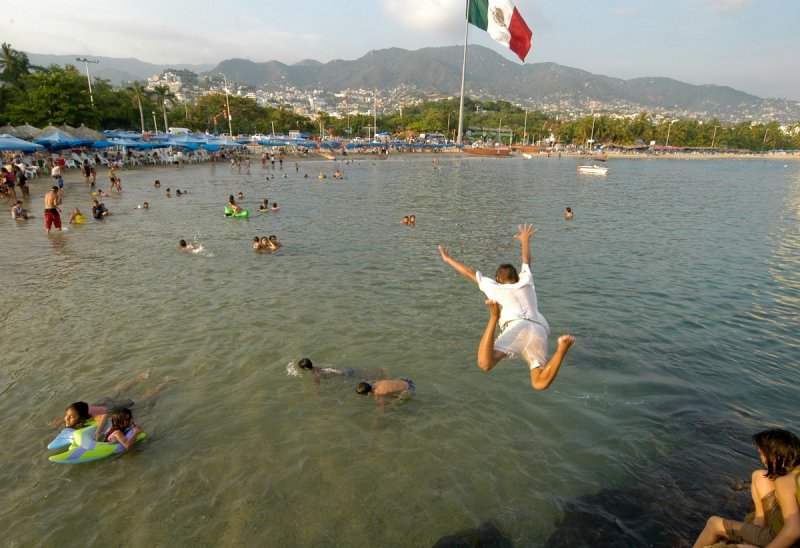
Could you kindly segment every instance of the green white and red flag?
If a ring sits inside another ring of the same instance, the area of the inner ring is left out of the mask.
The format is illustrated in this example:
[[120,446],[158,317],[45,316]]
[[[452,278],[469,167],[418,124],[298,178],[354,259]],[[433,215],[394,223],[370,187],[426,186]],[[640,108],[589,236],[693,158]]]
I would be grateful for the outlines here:
[[468,0],[468,22],[488,32],[494,40],[515,52],[523,62],[531,46],[532,32],[511,0]]

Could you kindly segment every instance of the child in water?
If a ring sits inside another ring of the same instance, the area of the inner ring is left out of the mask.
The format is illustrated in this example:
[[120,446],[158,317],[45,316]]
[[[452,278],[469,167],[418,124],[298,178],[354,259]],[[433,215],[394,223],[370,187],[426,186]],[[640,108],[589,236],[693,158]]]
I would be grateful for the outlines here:
[[394,396],[398,397],[414,393],[416,387],[413,380],[403,377],[398,379],[384,380],[376,381],[372,383],[364,382],[359,383],[356,387],[356,393],[363,395],[371,394],[384,412],[386,410],[384,396]]
[[127,451],[136,443],[136,439],[139,433],[142,432],[141,428],[135,424],[132,413],[129,408],[125,407],[116,409],[112,412],[111,417],[112,425],[105,439],[109,443],[119,443]]
[[64,426],[66,428],[79,429],[84,427],[88,421],[95,417],[90,412],[89,405],[85,402],[81,401],[79,402],[74,402],[67,407],[63,420]]
[[78,224],[78,225],[86,223],[85,216],[80,212],[79,208],[75,207],[72,211],[71,215],[69,219],[69,224]]
[[197,246],[194,245],[196,244],[191,243],[187,243],[186,240],[182,239],[179,242],[179,247],[181,251],[186,252],[192,252],[197,250]]
[[270,208],[268,199],[265,198],[259,208],[260,211],[264,212],[269,211]]

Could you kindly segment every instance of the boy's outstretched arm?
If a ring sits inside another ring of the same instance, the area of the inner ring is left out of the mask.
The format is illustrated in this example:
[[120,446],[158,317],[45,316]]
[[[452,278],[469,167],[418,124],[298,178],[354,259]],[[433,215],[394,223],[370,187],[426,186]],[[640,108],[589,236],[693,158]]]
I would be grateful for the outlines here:
[[438,248],[444,262],[452,267],[460,274],[474,282],[477,283],[476,271],[471,267],[451,257],[446,249],[440,244]]
[[521,248],[521,260],[523,264],[531,265],[530,238],[536,231],[531,224],[524,224],[519,226],[519,232],[513,236],[519,240],[520,240]]

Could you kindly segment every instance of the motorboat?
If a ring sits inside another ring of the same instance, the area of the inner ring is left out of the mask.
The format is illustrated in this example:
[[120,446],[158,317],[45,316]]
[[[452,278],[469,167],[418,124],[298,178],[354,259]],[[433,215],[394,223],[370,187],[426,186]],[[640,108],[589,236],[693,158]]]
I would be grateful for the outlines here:
[[577,172],[579,173],[595,175],[605,175],[609,172],[609,168],[605,166],[599,166],[595,164],[590,165],[581,165],[577,166]]

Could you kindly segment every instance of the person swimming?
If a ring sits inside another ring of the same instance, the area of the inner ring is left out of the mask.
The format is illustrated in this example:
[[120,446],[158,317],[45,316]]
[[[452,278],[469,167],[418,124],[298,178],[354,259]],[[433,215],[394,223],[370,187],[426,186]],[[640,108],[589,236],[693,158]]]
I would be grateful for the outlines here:
[[198,249],[196,245],[192,243],[187,243],[186,240],[182,239],[179,242],[179,247],[181,251],[186,252],[193,252],[197,250]]

